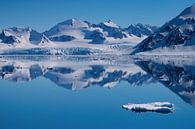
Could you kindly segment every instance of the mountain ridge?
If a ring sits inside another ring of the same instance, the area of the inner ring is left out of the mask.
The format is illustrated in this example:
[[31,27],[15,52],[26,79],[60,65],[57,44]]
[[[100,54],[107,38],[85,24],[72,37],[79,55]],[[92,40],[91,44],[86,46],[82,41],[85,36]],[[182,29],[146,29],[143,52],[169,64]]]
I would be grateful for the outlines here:
[[[172,50],[176,50],[181,49],[181,51],[182,51],[184,47],[189,47],[193,45],[195,45],[195,4],[193,4],[193,5],[185,9],[177,16],[168,22],[166,23],[161,27],[153,34],[151,35],[136,46],[135,46],[134,50],[131,54],[141,53],[146,52],[152,52],[157,53],[155,52],[164,53],[167,52],[163,49],[168,48],[169,48],[168,52],[169,51],[175,52]],[[188,49],[194,51],[190,48],[188,48]]]

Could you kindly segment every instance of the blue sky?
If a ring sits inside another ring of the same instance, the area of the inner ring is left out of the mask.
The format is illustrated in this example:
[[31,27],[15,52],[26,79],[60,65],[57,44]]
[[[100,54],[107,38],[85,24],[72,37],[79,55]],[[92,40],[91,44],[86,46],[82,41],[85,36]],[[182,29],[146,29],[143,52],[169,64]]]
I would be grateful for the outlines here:
[[157,25],[159,26],[163,24],[167,21],[179,14],[185,8],[192,5],[195,1],[193,0],[1,0],[0,3],[1,4],[0,11],[0,16],[1,20],[0,29],[14,26],[25,27],[29,26],[41,32],[48,29],[57,23],[72,18],[76,18],[89,21],[93,23],[97,23],[111,19],[120,26],[125,27],[132,23],[145,23],[153,25]]

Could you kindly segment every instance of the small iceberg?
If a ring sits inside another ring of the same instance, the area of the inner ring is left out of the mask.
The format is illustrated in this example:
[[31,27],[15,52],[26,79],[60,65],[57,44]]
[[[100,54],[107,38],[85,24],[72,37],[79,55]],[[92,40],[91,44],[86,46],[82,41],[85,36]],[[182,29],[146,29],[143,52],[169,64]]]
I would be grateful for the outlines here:
[[128,104],[121,106],[125,109],[130,110],[133,112],[141,113],[142,112],[155,112],[164,114],[173,113],[175,110],[174,104],[173,104],[169,102],[152,102],[154,103],[138,104],[128,103]]

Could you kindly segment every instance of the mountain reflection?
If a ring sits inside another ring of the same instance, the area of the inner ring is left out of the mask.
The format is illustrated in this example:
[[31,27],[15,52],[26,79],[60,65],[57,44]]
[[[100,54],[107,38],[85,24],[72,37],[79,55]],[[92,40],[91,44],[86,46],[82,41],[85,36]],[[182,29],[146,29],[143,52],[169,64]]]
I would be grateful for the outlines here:
[[161,83],[175,93],[182,99],[187,103],[191,104],[194,108],[195,106],[195,67],[194,62],[187,60],[175,60],[153,61],[147,61],[139,60],[141,61],[137,61],[136,64],[153,77],[153,78]]
[[[126,81],[132,85],[141,85],[144,83],[150,83],[155,82],[150,75],[149,75],[139,67],[134,64],[134,60],[127,56],[127,57],[120,56],[118,57],[107,57],[109,58],[101,57],[54,57],[32,57],[28,56],[24,57],[20,56],[14,57],[5,56],[7,57],[0,58],[0,75],[3,80],[7,80],[15,82],[25,82],[30,81],[37,78],[41,76],[46,78],[57,84],[59,86],[72,90],[76,90],[91,86],[92,85],[97,85],[110,88],[114,86],[121,81]],[[126,58],[129,58],[128,62]]]
[[16,82],[27,82],[37,78],[42,77],[46,78],[50,80],[59,86],[68,89],[73,90],[77,90],[89,87],[89,86],[96,85],[104,87],[112,88],[121,81],[125,81],[132,85],[140,86],[146,84],[154,83],[158,81],[182,98],[185,102],[190,104],[195,107],[195,66],[192,61],[181,61],[179,62],[174,60],[170,61],[161,61],[156,62],[151,60],[135,60],[128,56],[108,57],[51,57],[47,56],[43,57],[32,57],[28,56],[24,57],[17,56],[11,57],[7,56],[0,58],[0,75],[1,79]]

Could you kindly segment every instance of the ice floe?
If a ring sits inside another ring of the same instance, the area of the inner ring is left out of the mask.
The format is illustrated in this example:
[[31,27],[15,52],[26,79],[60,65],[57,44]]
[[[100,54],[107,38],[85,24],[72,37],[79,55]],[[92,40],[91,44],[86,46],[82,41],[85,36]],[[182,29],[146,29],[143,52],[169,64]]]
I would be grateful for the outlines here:
[[130,110],[133,112],[141,113],[142,112],[155,112],[164,114],[173,113],[175,111],[174,104],[173,104],[169,102],[152,102],[154,103],[138,104],[128,103],[128,104],[121,106],[125,109]]

